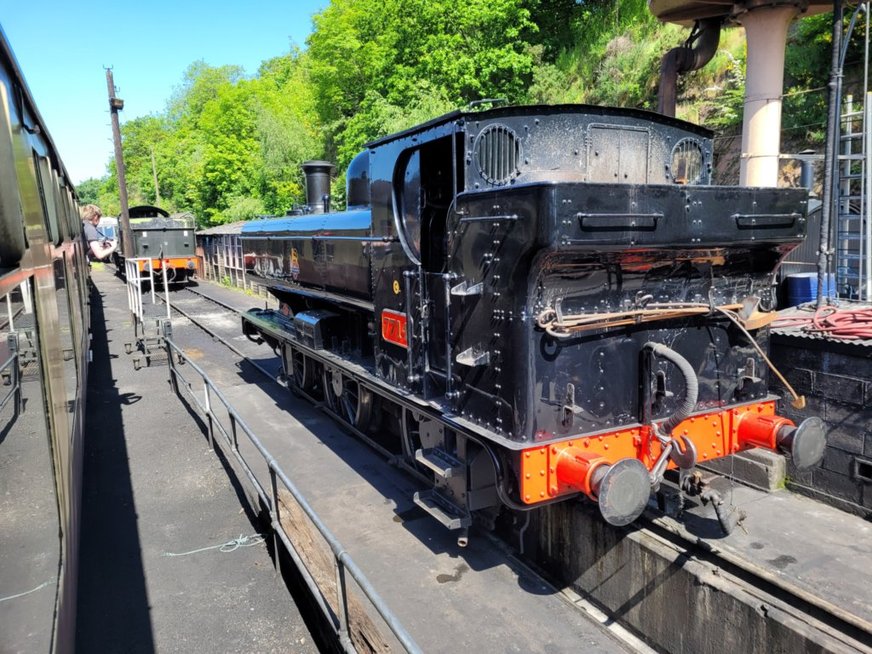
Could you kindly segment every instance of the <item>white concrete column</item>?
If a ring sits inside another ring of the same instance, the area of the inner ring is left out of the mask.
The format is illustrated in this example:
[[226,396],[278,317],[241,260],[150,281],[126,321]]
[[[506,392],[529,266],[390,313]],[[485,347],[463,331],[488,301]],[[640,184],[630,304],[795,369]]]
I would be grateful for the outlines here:
[[776,187],[777,183],[780,146],[780,137],[785,50],[788,26],[798,13],[797,7],[792,4],[772,7],[763,6],[752,9],[737,18],[746,30],[747,48],[747,60],[744,108],[740,184],[744,186]]

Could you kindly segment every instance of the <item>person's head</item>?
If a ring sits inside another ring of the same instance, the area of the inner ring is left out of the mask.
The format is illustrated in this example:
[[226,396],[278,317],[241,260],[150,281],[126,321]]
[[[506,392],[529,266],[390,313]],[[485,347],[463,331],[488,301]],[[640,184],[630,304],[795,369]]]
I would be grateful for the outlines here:
[[81,211],[82,218],[84,222],[88,222],[95,226],[97,225],[102,215],[100,208],[93,204],[88,204],[83,207]]

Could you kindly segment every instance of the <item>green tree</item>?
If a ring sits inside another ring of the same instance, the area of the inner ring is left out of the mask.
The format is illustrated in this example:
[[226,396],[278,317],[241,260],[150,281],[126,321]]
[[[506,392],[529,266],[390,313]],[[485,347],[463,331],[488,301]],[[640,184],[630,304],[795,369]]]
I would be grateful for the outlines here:
[[76,192],[78,196],[79,205],[92,204],[98,204],[100,194],[106,179],[90,178],[81,182],[76,188]]
[[426,112],[455,108],[486,97],[504,97],[513,102],[525,101],[535,62],[529,36],[537,31],[528,6],[535,3],[514,0],[336,0],[315,18],[315,30],[308,40],[311,75],[319,117],[327,129],[331,153],[337,154],[343,166],[364,141],[386,134],[395,121],[384,122],[383,117],[406,113],[411,106],[417,117],[432,118]]
[[164,167],[166,156],[165,141],[170,138],[168,120],[163,116],[152,115],[133,119],[122,125],[122,139],[128,195],[131,205],[142,204],[159,204],[170,210],[175,208],[172,196],[162,191],[159,203],[158,194],[161,185],[161,178],[165,178]]
[[298,50],[287,55],[266,61],[260,67],[255,88],[255,131],[259,146],[259,194],[265,210],[272,213],[282,213],[306,199],[300,164],[306,160],[322,156],[322,140],[315,107],[315,99],[306,63]]

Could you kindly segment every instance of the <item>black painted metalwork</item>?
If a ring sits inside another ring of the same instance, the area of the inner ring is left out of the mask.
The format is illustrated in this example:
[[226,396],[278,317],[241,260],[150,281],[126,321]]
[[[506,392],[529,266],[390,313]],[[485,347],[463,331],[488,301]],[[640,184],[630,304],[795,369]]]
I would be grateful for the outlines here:
[[[585,106],[503,107],[480,112],[456,112],[370,144],[353,163],[348,179],[349,212],[254,221],[241,230],[249,275],[259,276],[281,302],[285,316],[322,309],[338,317],[323,326],[321,350],[339,357],[384,400],[383,411],[402,396],[414,405],[437,413],[429,418],[441,431],[419,420],[414,433],[429,435],[431,452],[407,463],[450,459],[466,470],[464,485],[434,477],[435,506],[450,502],[468,510],[472,488],[491,488],[490,498],[518,509],[518,451],[544,443],[562,443],[703,412],[768,400],[766,364],[755,345],[768,345],[768,328],[754,330],[755,344],[724,312],[724,307],[773,308],[772,276],[781,259],[805,238],[806,190],[711,186],[712,143],[709,131],[668,117],[639,111]],[[257,311],[244,328],[299,344],[301,338],[269,312]],[[696,376],[698,396],[689,400],[685,375],[669,362],[642,354],[652,342],[673,350]],[[617,522],[629,521],[642,500],[625,489],[611,490],[604,502]],[[690,466],[697,457],[692,441],[673,438],[661,458]],[[407,417],[396,417],[381,431],[396,434],[398,456],[411,457]],[[609,475],[609,486],[625,477],[638,486],[638,469],[624,462]],[[485,473],[472,462],[487,461]]]

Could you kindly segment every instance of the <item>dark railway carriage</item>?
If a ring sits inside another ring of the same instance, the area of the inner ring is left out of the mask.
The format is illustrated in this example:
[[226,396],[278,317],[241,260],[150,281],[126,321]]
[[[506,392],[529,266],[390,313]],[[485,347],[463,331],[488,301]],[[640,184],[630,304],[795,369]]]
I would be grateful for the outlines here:
[[454,113],[373,143],[352,162],[347,175],[349,210],[324,214],[328,189],[310,184],[310,196],[319,199],[308,215],[252,222],[242,229],[248,273],[262,278],[281,303],[279,312],[252,310],[243,319],[244,332],[281,348],[288,376],[299,390],[322,396],[338,415],[432,477],[433,488],[415,500],[450,527],[466,528],[474,511],[493,516],[501,503],[517,510],[583,493],[597,501],[607,521],[624,525],[637,517],[668,467],[690,471],[696,464],[755,446],[790,451],[800,466],[818,461],[823,449],[823,425],[815,418],[798,427],[775,414],[775,398],[767,392],[768,324],[774,316],[772,281],[777,264],[805,237],[806,193],[799,189],[711,187],[712,135],[702,128],[653,113],[586,106],[543,106]]
[[187,283],[196,271],[195,236],[196,223],[192,214],[171,214],[160,208],[147,205],[142,205],[129,208],[129,220],[133,253],[119,252],[114,258],[117,267],[123,272],[126,258],[137,259],[136,264],[141,274],[148,275],[152,269],[157,280],[162,282],[165,267],[168,283]]
[[[31,94],[5,34],[0,27],[0,307],[0,448],[0,650],[12,652],[67,652],[73,649],[77,605],[86,394],[91,353],[88,267],[75,188]],[[34,12],[30,20],[35,26],[43,17]]]

